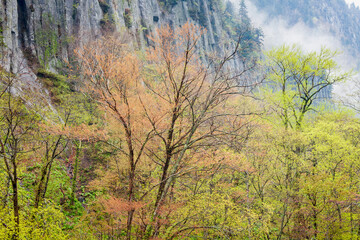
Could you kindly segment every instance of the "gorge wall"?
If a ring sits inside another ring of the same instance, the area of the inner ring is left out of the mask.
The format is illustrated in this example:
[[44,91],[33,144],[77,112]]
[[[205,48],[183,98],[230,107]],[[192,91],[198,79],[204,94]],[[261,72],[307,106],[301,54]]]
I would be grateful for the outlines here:
[[188,21],[191,21],[206,28],[206,32],[202,39],[201,47],[204,52],[216,51],[221,52],[230,47],[228,43],[222,42],[223,39],[230,40],[231,34],[224,24],[223,18],[225,7],[223,1],[211,0],[16,0],[1,0],[0,5],[0,13],[3,41],[8,51],[4,53],[2,65],[8,70],[17,72],[24,56],[32,56],[38,59],[40,64],[55,68],[58,60],[67,58],[72,51],[73,44],[82,44],[91,39],[101,36],[106,31],[119,31],[128,30],[137,46],[143,49],[148,43],[148,34],[162,24],[168,24],[173,27],[182,25]]

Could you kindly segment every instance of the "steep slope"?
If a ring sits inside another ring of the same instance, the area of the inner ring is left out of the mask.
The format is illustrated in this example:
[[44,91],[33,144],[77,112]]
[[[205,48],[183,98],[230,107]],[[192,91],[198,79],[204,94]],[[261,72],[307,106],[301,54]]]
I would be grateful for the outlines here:
[[353,4],[349,5],[343,0],[303,0],[299,1],[293,0],[276,0],[272,1],[260,0],[248,0],[252,3],[260,10],[266,12],[268,15],[268,21],[280,17],[285,20],[289,27],[293,26],[299,23],[303,23],[312,29],[314,29],[318,32],[326,32],[330,34],[340,41],[346,48],[342,50],[348,51],[353,57],[360,57],[360,9]]
[[[60,59],[67,59],[75,44],[84,44],[90,39],[98,37],[107,32],[128,30],[131,34],[136,46],[143,49],[149,43],[147,37],[149,33],[162,24],[168,24],[174,27],[183,25],[186,21],[192,21],[206,28],[207,32],[202,39],[202,51],[208,52],[215,51],[220,53],[229,47],[229,39],[237,39],[232,34],[232,26],[226,25],[224,21],[225,5],[222,1],[210,0],[65,0],[16,0],[5,0],[0,2],[0,16],[4,42],[9,50],[4,58],[3,64],[7,70],[17,71],[22,55],[36,57],[43,68],[55,69]],[[230,17],[233,24],[234,17]],[[227,39],[227,43],[221,41]],[[258,36],[258,43],[261,43]]]

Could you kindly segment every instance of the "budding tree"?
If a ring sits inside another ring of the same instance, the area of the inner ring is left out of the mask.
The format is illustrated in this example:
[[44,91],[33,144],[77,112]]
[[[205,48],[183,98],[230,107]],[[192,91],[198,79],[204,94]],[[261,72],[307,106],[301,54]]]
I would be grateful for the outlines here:
[[[85,91],[96,100],[105,114],[108,125],[115,124],[109,134],[118,139],[119,144],[117,148],[127,160],[128,182],[127,200],[129,207],[142,200],[153,201],[153,205],[148,208],[148,219],[143,219],[142,229],[146,229],[145,238],[158,235],[161,225],[161,209],[168,198],[170,187],[175,185],[178,177],[196,167],[190,160],[200,151],[211,146],[218,146],[230,139],[229,134],[238,140],[235,136],[243,134],[243,113],[234,111],[234,103],[244,85],[239,79],[254,66],[246,67],[235,73],[230,70],[228,63],[236,57],[240,48],[239,41],[235,45],[235,49],[229,54],[220,58],[209,57],[210,65],[205,65],[199,58],[199,43],[205,30],[187,22],[181,27],[172,29],[168,26],[163,26],[150,36],[151,46],[147,50],[145,56],[140,57],[124,43],[114,38],[109,37],[88,45],[76,51],[82,72],[84,87]],[[148,191],[141,191],[136,181],[139,177],[139,164],[144,161],[148,162],[159,176],[157,182],[148,187]],[[135,208],[131,206],[128,210],[127,225],[127,238],[130,239]]]

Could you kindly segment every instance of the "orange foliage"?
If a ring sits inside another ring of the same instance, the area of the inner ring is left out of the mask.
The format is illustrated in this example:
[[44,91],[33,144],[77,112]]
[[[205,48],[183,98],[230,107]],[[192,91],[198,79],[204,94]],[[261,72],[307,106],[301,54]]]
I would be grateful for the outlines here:
[[[113,197],[103,202],[108,213],[127,212],[127,234],[131,232],[132,221],[138,219],[134,214],[135,210],[142,209],[136,213],[141,216],[143,225],[153,225],[155,229],[167,224],[167,216],[177,209],[167,204],[167,196],[170,191],[176,193],[177,189],[169,189],[176,178],[202,168],[208,171],[216,171],[216,165],[225,164],[232,168],[241,165],[242,159],[211,149],[215,146],[226,144],[230,145],[245,139],[250,130],[245,126],[248,120],[236,114],[237,110],[231,102],[237,102],[235,95],[239,93],[238,85],[223,68],[228,58],[221,59],[219,65],[212,68],[204,65],[199,59],[198,43],[205,31],[190,22],[179,28],[172,29],[168,26],[160,27],[154,35],[149,36],[153,46],[148,49],[144,59],[139,58],[130,47],[114,38],[101,39],[76,50],[82,72],[84,91],[96,101],[104,114],[108,138],[120,145],[117,149],[123,155],[115,157],[117,176],[106,173],[100,186],[111,183],[111,179],[126,178],[127,189],[127,200]],[[155,205],[145,208],[137,201],[145,197]],[[87,129],[87,135],[100,138],[97,132],[92,132]],[[232,137],[223,137],[230,132]]]
[[40,124],[41,130],[44,132],[49,133],[53,135],[61,135],[65,136],[70,139],[74,139],[92,142],[101,140],[105,140],[109,137],[107,137],[107,133],[104,129],[100,129],[95,126],[89,126],[85,124],[75,125],[70,126],[50,125]]
[[130,202],[124,199],[113,197],[108,198],[110,199],[104,199],[100,200],[100,204],[101,202],[105,208],[105,212],[112,214],[116,214],[120,212],[126,212],[132,210],[136,210],[141,208],[145,206],[147,204],[140,202]]

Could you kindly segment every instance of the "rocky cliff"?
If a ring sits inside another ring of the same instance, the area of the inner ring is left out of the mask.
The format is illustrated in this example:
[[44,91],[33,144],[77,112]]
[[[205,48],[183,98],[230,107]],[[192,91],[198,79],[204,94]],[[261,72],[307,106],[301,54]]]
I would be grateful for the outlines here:
[[192,21],[206,28],[207,31],[202,40],[202,49],[206,52],[215,50],[220,51],[224,50],[225,43],[221,42],[221,38],[229,40],[229,31],[224,24],[223,17],[225,9],[223,1],[209,0],[16,0],[1,0],[0,5],[0,15],[3,40],[8,49],[2,65],[8,70],[16,72],[23,55],[36,57],[40,64],[46,67],[55,68],[59,59],[66,59],[72,50],[72,44],[84,43],[89,39],[98,37],[106,31],[119,31],[128,30],[139,48],[144,48],[148,42],[147,35],[163,23],[173,26],[180,26],[188,21]]
[[286,21],[289,27],[293,26],[299,23],[303,23],[317,32],[324,32],[328,33],[341,42],[344,47],[343,50],[350,54],[357,59],[360,55],[360,9],[353,4],[349,5],[343,0],[279,0],[268,1],[266,0],[248,0],[251,2],[260,10],[266,12],[269,18],[268,21],[272,19],[280,17]]
[[[109,32],[120,32],[127,31],[135,48],[144,49],[149,43],[148,35],[156,28],[163,24],[168,24],[173,27],[181,26],[189,20],[207,29],[200,44],[199,53],[203,55],[214,51],[221,55],[226,51],[233,48],[240,31],[244,28],[251,33],[246,35],[246,42],[250,39],[256,44],[251,43],[251,48],[255,51],[260,49],[261,41],[261,31],[249,25],[245,26],[241,25],[241,20],[233,5],[229,2],[225,3],[221,0],[0,0],[0,68],[18,75],[20,80],[14,91],[19,91],[25,93],[31,92],[42,96],[47,102],[51,101],[46,90],[36,76],[39,68],[59,73],[64,67],[64,61],[68,60],[76,46],[80,46]],[[234,60],[231,64],[231,68],[239,68],[243,62]]]

